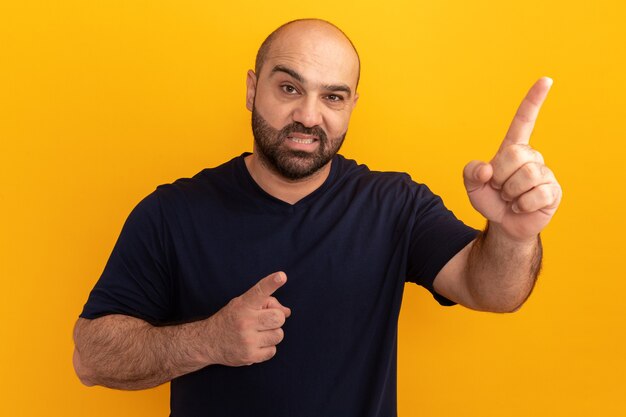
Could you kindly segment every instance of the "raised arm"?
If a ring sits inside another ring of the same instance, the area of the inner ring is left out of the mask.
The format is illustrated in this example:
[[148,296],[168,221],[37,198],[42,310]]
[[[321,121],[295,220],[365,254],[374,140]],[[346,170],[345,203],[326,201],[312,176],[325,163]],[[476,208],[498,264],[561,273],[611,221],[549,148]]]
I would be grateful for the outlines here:
[[474,161],[467,164],[464,170],[464,182],[472,206],[487,219],[488,225],[482,234],[448,262],[436,277],[434,284],[436,291],[450,299],[473,309],[500,312],[513,311],[519,308],[527,298],[532,290],[541,265],[542,250],[539,234],[552,218],[561,200],[562,190],[551,170],[545,165],[542,155],[529,145],[530,137],[541,106],[545,99],[552,84],[552,79],[542,78],[534,84],[521,104],[497,153],[489,163]]
[[276,354],[276,346],[284,337],[282,327],[291,310],[281,305],[272,294],[286,282],[286,274],[279,272],[265,277],[249,290],[231,301],[214,315],[204,320],[172,326],[153,326],[143,320],[123,315],[110,315],[92,320],[80,318],[76,324],[74,331],[75,348],[73,360],[75,370],[82,383],[89,386],[100,385],[112,388],[132,390],[154,387],[177,377],[213,364],[232,366],[248,365],[269,360]]

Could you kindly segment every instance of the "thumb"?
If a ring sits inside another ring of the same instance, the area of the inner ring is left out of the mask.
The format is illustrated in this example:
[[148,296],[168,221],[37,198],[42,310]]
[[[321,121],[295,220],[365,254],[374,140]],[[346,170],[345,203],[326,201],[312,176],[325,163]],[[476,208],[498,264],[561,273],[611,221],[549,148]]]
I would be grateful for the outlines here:
[[259,309],[263,307],[266,303],[268,298],[279,288],[284,285],[287,279],[285,272],[277,272],[267,276],[259,281],[251,288],[243,294],[242,293],[241,298],[245,303],[251,307]]
[[483,187],[493,176],[493,168],[491,164],[475,160],[468,163],[464,168],[463,173],[464,184],[468,194]]

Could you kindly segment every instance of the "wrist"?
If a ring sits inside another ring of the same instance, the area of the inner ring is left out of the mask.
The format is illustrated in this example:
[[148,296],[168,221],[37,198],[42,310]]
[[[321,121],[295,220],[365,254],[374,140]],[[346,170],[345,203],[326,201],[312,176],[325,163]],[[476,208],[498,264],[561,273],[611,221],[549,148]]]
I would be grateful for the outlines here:
[[484,238],[488,237],[502,244],[512,244],[517,246],[528,247],[536,246],[539,241],[540,235],[538,234],[527,236],[521,236],[513,235],[498,223],[487,220],[487,224],[483,232]]
[[200,369],[206,366],[214,364],[211,342],[210,325],[209,326],[210,317],[208,318],[183,324],[175,330],[175,333],[169,336],[176,340],[175,345],[179,345],[175,347],[181,355],[177,357],[180,362],[175,368],[180,366],[189,371]]
[[218,353],[217,346],[219,342],[218,330],[217,329],[218,324],[216,323],[217,319],[216,314],[196,323],[198,327],[195,332],[199,340],[198,347],[198,360],[202,363],[202,367],[212,365],[221,364]]

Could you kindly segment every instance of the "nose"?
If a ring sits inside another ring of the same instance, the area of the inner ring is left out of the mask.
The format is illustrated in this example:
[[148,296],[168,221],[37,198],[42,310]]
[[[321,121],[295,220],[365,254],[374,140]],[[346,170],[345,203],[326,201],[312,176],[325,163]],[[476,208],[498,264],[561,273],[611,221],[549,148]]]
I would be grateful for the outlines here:
[[304,96],[294,110],[292,115],[292,119],[308,128],[321,125],[322,121],[322,114],[320,104],[315,97],[309,96]]

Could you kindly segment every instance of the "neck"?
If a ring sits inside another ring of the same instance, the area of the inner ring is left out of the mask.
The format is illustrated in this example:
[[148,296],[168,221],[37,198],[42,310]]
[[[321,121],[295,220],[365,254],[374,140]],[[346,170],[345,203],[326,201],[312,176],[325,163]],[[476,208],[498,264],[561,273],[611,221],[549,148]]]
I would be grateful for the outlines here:
[[251,154],[245,158],[246,167],[255,182],[266,192],[276,198],[290,204],[296,203],[320,187],[328,177],[330,171],[331,161],[317,172],[309,177],[297,180],[290,180],[283,177],[266,166],[259,158],[256,154]]

